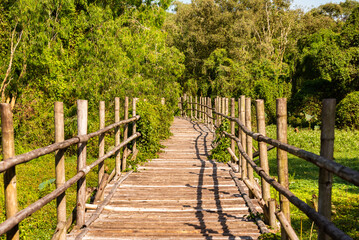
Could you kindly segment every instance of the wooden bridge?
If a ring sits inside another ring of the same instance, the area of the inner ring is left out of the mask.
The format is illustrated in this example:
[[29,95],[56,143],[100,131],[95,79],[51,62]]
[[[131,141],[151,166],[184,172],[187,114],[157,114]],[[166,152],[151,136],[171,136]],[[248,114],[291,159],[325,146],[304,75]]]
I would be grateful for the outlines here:
[[[225,164],[216,162],[208,159],[213,136],[206,126],[182,119],[176,118],[171,129],[173,136],[162,144],[166,146],[160,154],[158,159],[154,159],[137,169],[140,170],[131,174],[121,184],[99,217],[87,227],[69,234],[68,239],[111,239],[232,239],[256,239],[260,235],[260,231],[255,221],[249,217],[250,212],[244,201],[229,172],[232,169]],[[85,219],[90,219],[96,210],[87,210]],[[114,184],[109,184],[105,191],[105,195],[109,194]],[[97,205],[87,205],[91,209],[96,209]]]
[[[0,235],[6,234],[7,239],[19,239],[19,223],[53,200],[57,199],[57,227],[52,239],[217,239],[257,239],[261,234],[270,233],[260,216],[264,216],[266,222],[274,231],[278,231],[277,219],[280,223],[282,239],[299,239],[290,224],[290,215],[289,202],[303,212],[318,226],[318,239],[352,239],[330,221],[332,173],[359,187],[359,172],[339,164],[333,161],[334,128],[335,116],[335,100],[327,100],[323,102],[321,149],[321,156],[287,144],[286,133],[286,99],[277,99],[277,139],[271,139],[265,135],[264,100],[256,100],[256,118],[257,132],[253,132],[251,126],[251,99],[242,96],[238,101],[238,117],[235,116],[235,99],[231,99],[229,109],[229,99],[216,97],[213,105],[210,98],[191,98],[184,96],[178,101],[181,117],[175,118],[171,130],[174,136],[162,143],[165,147],[157,159],[153,159],[135,171],[125,172],[127,159],[131,155],[127,145],[132,142],[132,158],[135,158],[138,152],[136,141],[142,134],[136,130],[136,123],[140,118],[136,113],[136,99],[133,99],[132,118],[129,118],[129,100],[125,97],[124,112],[124,121],[119,118],[119,98],[115,99],[115,123],[105,126],[105,113],[104,102],[100,102],[100,127],[98,131],[87,134],[87,100],[78,100],[78,135],[70,139],[64,140],[64,124],[62,103],[55,103],[55,143],[15,157],[13,124],[10,104],[0,104],[2,136],[2,142],[4,161],[0,162],[0,173],[4,173],[6,220],[0,224]],[[56,176],[56,189],[19,212],[17,205],[16,175],[15,166],[34,160],[38,157],[55,152]],[[287,152],[294,155],[320,167],[319,186],[319,208],[318,212],[293,194],[288,187],[288,173]],[[228,165],[209,159],[209,152],[213,146],[214,129],[218,130],[221,141],[226,138],[230,138],[231,146],[227,150],[232,158]],[[69,179],[65,180],[64,152],[71,145],[78,145],[77,174]],[[99,158],[90,164],[86,164],[86,146],[88,141],[97,136],[99,140]],[[77,202],[72,214],[67,217],[65,191],[77,182]],[[98,181],[97,192],[88,204],[91,194],[86,187],[86,175],[98,165]],[[267,151],[277,147],[278,171],[278,180],[269,175]],[[104,149],[104,135],[114,130],[115,146],[105,154]],[[104,173],[104,160],[115,155],[115,167],[110,175]],[[271,198],[270,186],[280,194],[279,204]],[[253,153],[252,140],[258,141],[259,152]],[[224,128],[222,122],[230,122],[230,132]],[[254,180],[254,171],[260,178],[260,185]],[[123,127],[123,140],[120,142],[120,127]],[[252,159],[259,155],[259,167]],[[76,223],[71,232],[66,234],[74,222]],[[132,135],[127,134],[132,125]]]

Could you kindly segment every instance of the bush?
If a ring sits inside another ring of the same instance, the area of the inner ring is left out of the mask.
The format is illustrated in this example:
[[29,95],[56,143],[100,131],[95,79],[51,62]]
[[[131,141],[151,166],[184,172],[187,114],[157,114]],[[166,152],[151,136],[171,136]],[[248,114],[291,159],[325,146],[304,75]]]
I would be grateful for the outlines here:
[[210,160],[211,159],[216,160],[216,161],[228,163],[231,159],[231,157],[227,150],[228,146],[230,148],[231,140],[223,134],[221,133],[224,131],[229,132],[229,128],[230,124],[228,120],[224,120],[226,121],[223,121],[219,128],[216,129],[216,137],[213,143],[217,146],[211,150]]
[[346,127],[354,128],[359,129],[359,91],[356,91],[349,94],[342,100],[340,102],[337,106],[337,122],[338,126],[343,128]]

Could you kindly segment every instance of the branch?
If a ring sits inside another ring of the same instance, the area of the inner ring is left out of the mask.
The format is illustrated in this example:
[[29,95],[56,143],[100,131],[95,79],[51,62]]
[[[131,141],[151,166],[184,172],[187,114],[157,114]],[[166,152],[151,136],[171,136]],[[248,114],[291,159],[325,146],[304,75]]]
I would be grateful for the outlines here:
[[11,72],[14,55],[17,47],[20,42],[22,37],[23,31],[21,31],[18,39],[14,47],[15,30],[16,31],[17,24],[16,24],[11,36],[11,48],[9,65],[4,79],[2,82],[0,89],[2,97],[2,102],[4,102],[6,100],[3,98],[6,87],[10,82],[11,81],[11,77],[8,82],[8,79],[9,77]]

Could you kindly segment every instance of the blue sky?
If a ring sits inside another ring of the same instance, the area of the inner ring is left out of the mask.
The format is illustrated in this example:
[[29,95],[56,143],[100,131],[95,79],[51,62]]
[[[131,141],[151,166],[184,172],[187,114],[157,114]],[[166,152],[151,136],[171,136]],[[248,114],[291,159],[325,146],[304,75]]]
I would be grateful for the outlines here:
[[[296,8],[297,5],[299,8],[303,8],[303,9],[307,10],[314,7],[318,7],[320,5],[332,2],[334,3],[338,3],[342,1],[332,0],[294,0],[292,4],[292,6]],[[178,0],[185,3],[189,3],[192,1],[190,0]],[[341,0],[344,1],[346,0]]]

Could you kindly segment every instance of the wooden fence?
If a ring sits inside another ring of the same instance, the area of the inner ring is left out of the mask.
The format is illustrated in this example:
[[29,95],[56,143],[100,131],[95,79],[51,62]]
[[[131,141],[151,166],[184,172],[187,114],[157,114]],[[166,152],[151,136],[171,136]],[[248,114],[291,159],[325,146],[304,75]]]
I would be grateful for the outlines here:
[[[229,98],[215,97],[213,107],[210,98],[206,97],[193,98],[185,95],[179,99],[179,106],[182,116],[204,122],[211,129],[218,128],[225,119],[229,120],[231,132],[221,131],[222,135],[231,139],[231,147],[227,149],[233,159],[229,164],[233,170],[240,173],[242,181],[246,184],[250,191],[251,196],[257,198],[263,209],[267,221],[270,226],[276,229],[276,217],[281,224],[281,233],[282,239],[298,239],[290,224],[290,216],[289,201],[307,215],[318,226],[318,239],[352,239],[331,222],[331,191],[333,174],[359,187],[359,172],[335,162],[333,158],[335,111],[335,99],[323,99],[321,141],[320,155],[315,154],[287,144],[287,110],[286,99],[277,99],[277,139],[266,137],[265,124],[264,100],[256,100],[256,116],[258,133],[251,131],[251,99],[241,96],[238,100],[238,117],[235,117],[235,99],[231,98],[231,112],[229,117]],[[319,179],[319,187],[318,212],[296,196],[289,190],[288,177],[288,167],[287,152],[314,164],[320,168]],[[267,151],[277,147],[278,181],[269,175],[269,169]],[[276,201],[270,197],[270,185],[280,193],[280,209],[276,210]],[[253,176],[253,170],[261,177],[261,187],[257,186]],[[252,139],[258,141],[259,151],[255,153],[252,152]],[[260,167],[252,160],[259,155]],[[240,153],[240,159],[235,154],[235,145]],[[236,123],[239,130],[236,137],[235,128]],[[238,166],[233,165],[238,162]]]
[[[0,104],[3,154],[4,161],[0,162],[0,173],[4,172],[5,199],[6,213],[6,220],[0,224],[0,236],[6,233],[7,239],[19,239],[19,231],[18,224],[23,220],[40,209],[51,201],[57,198],[57,227],[53,239],[65,239],[67,230],[76,218],[76,225],[80,228],[89,225],[93,218],[90,219],[85,222],[85,204],[91,193],[87,192],[86,185],[86,175],[94,168],[98,165],[98,185],[95,200],[104,200],[103,191],[108,182],[115,177],[120,184],[128,175],[121,178],[120,173],[126,169],[126,160],[131,151],[127,147],[128,143],[133,142],[132,157],[134,159],[139,151],[136,148],[136,139],[142,135],[136,131],[136,121],[141,117],[136,114],[136,99],[133,99],[133,107],[132,118],[128,119],[129,103],[127,96],[124,102],[124,120],[120,120],[120,99],[115,97],[115,121],[112,125],[105,126],[105,102],[101,101],[99,109],[100,127],[98,131],[87,134],[87,126],[88,104],[87,100],[77,100],[77,113],[78,135],[70,139],[64,140],[64,125],[63,102],[56,102],[54,110],[55,134],[55,143],[20,155],[15,156],[13,118],[10,104]],[[41,156],[55,152],[56,180],[56,189],[47,195],[20,211],[17,206],[16,175],[15,169],[16,165],[28,162]],[[77,143],[77,174],[68,180],[65,180],[65,163],[64,154],[67,148]],[[89,165],[86,165],[86,146],[88,141],[94,137],[98,137],[99,145],[99,158]],[[66,217],[66,204],[65,191],[75,183],[77,183],[77,202],[73,212],[70,216]],[[114,128],[115,131],[115,146],[105,154],[105,134]],[[104,160],[115,155],[115,167],[110,175],[104,173]],[[124,126],[124,132],[123,141],[120,143],[120,127]],[[127,136],[128,132],[129,123],[132,123],[133,128],[131,136]],[[95,217],[99,215],[99,211],[103,210],[102,204],[98,208],[96,212]],[[123,149],[123,155],[121,160],[120,148]]]

